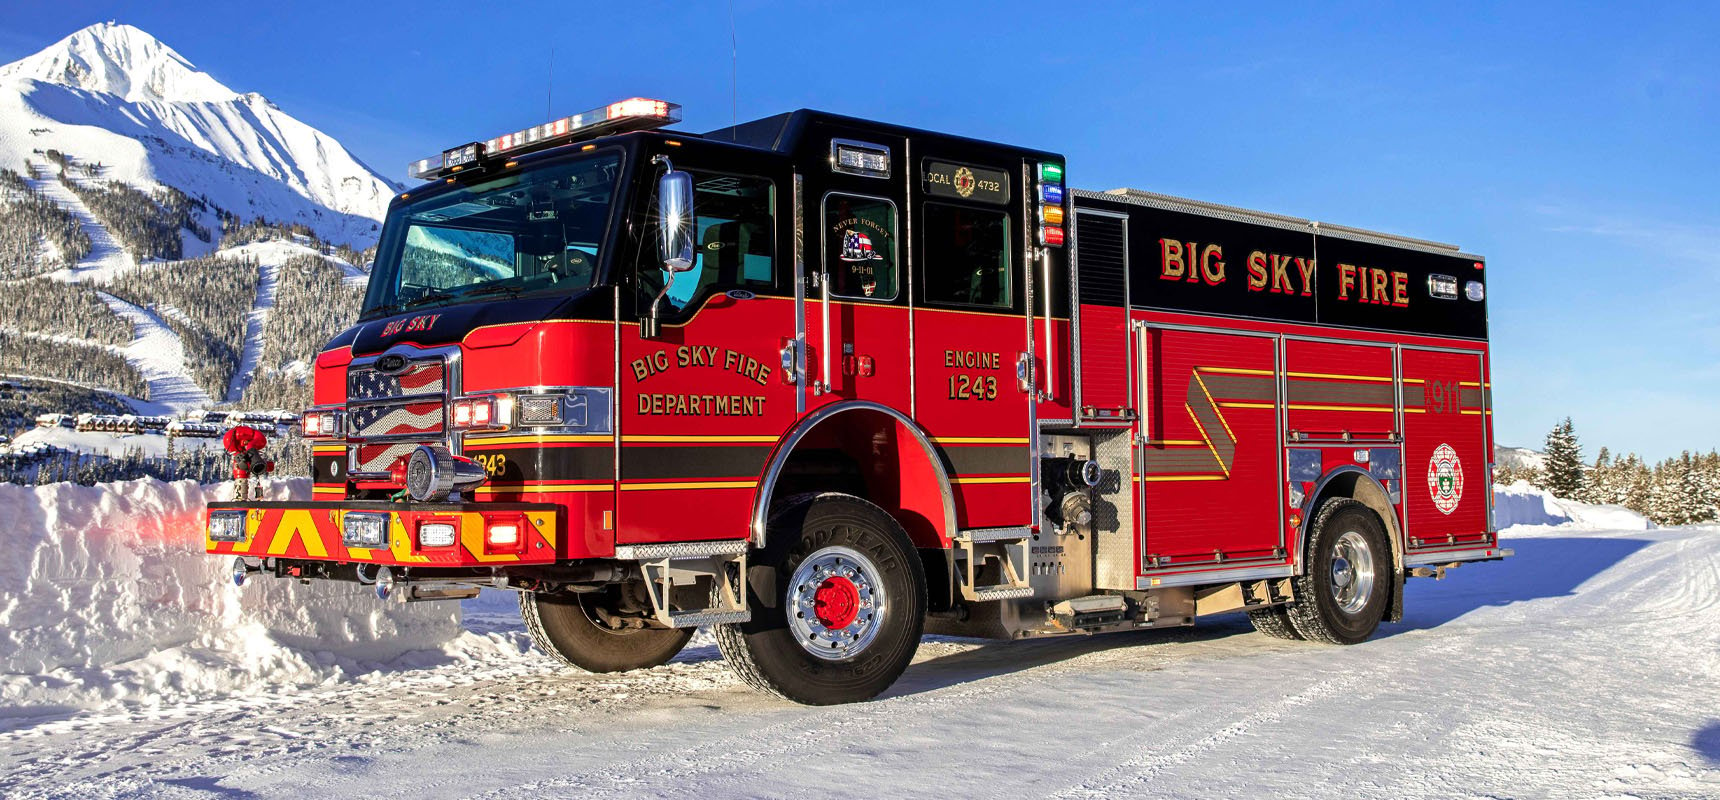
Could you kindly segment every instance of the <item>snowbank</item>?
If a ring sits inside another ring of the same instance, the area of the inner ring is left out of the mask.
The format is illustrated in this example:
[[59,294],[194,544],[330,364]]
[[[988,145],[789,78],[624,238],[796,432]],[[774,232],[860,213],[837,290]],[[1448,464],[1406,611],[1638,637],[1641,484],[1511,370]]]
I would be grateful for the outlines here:
[[[515,642],[463,632],[458,603],[383,604],[368,590],[352,584],[304,584],[263,578],[235,588],[228,576],[229,560],[203,553],[202,514],[206,502],[230,497],[229,488],[144,480],[89,487],[61,484],[34,488],[0,484],[0,512],[10,556],[0,563],[0,717],[123,703],[147,705],[286,686],[304,686],[347,680],[361,673],[462,660],[499,648],[518,650]],[[307,498],[308,482],[300,479],[270,483],[265,490],[271,499]]]
[[1531,486],[1527,481],[1518,481],[1508,485],[1495,488],[1495,517],[1498,528],[1502,530],[1516,526],[1575,526],[1592,529],[1613,530],[1647,530],[1656,527],[1647,518],[1621,506],[1607,505],[1596,505],[1560,499],[1541,489]]

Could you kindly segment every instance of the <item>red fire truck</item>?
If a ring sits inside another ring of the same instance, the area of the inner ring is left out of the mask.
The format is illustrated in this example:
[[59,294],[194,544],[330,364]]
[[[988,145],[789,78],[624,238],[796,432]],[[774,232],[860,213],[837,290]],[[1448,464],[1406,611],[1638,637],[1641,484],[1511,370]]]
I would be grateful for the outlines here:
[[319,351],[303,434],[314,441],[312,500],[212,504],[206,550],[235,559],[234,574],[358,582],[407,600],[468,598],[482,586],[515,590],[534,642],[567,665],[600,672],[655,666],[677,654],[697,626],[712,625],[726,659],[751,686],[808,704],[873,698],[903,673],[924,631],[1011,639],[1189,625],[1199,616],[1243,610],[1269,636],[1349,644],[1401,615],[1404,579],[1503,556],[1491,518],[1489,369],[1484,261],[1453,246],[1143,192],[1068,190],[1059,154],[803,110],[702,134],[668,130],[680,107],[639,97],[442,153],[411,165],[423,184],[392,201],[358,323]]

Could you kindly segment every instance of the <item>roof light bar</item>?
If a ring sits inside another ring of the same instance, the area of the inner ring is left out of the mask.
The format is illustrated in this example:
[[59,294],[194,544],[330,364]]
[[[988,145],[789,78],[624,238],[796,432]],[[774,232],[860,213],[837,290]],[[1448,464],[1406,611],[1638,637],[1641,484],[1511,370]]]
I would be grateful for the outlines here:
[[490,157],[505,154],[516,155],[520,153],[597,136],[636,130],[650,130],[681,121],[681,105],[659,100],[635,97],[512,133],[450,149],[438,155],[412,162],[409,166],[409,176],[416,180],[433,180],[480,164]]

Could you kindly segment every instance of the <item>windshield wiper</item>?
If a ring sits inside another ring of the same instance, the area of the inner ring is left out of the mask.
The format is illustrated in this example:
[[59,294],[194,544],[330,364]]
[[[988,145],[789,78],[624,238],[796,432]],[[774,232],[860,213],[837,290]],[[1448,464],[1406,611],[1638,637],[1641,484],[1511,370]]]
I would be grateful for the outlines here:
[[454,293],[436,289],[432,289],[400,305],[401,310],[411,309],[420,306],[453,298],[461,295]]
[[510,297],[516,296],[525,290],[519,285],[499,284],[485,284],[462,293],[461,297],[495,294],[505,294]]

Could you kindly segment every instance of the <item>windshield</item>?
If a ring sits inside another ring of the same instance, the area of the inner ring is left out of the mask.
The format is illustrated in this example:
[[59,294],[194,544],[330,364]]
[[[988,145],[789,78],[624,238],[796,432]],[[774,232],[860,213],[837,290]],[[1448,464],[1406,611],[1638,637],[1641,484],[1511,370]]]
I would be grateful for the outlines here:
[[550,291],[572,293],[592,287],[620,169],[619,154],[602,154],[463,187],[397,208],[386,223],[366,296],[364,314],[371,315],[460,302],[468,298]]

